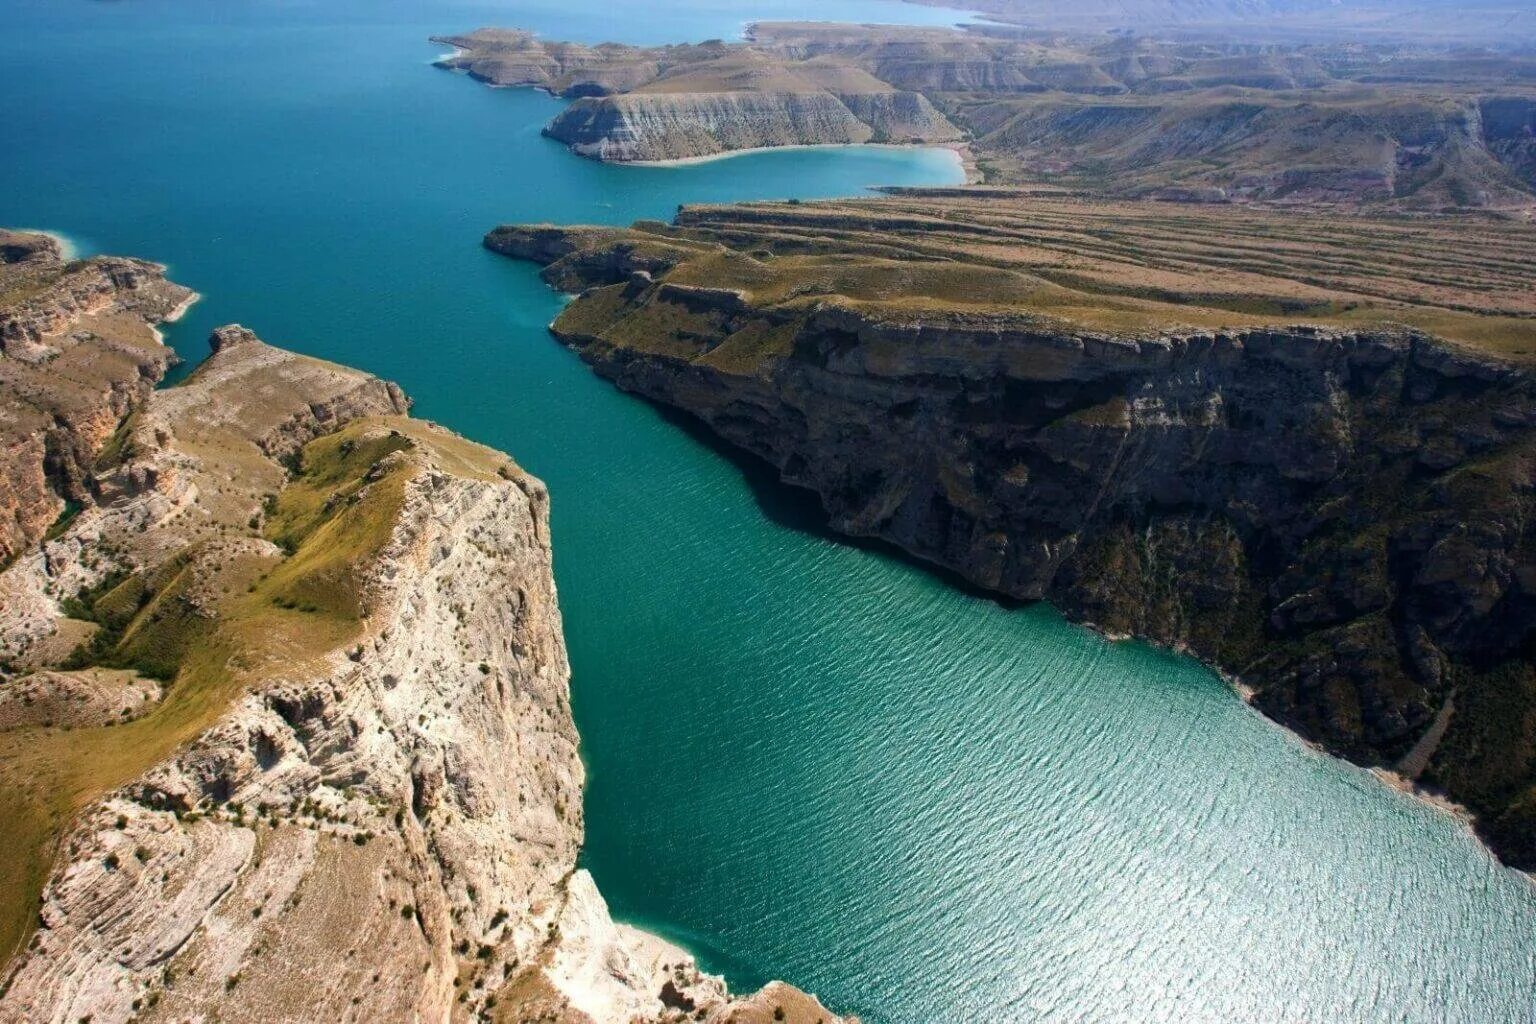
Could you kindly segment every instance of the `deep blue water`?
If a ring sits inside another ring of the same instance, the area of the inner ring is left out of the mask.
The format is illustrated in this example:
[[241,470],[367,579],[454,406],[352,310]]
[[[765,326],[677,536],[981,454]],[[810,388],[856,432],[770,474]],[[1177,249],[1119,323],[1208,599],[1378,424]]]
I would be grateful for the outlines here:
[[867,185],[956,181],[948,153],[881,150],[791,151],[673,169],[611,168],[575,158],[537,132],[559,103],[540,93],[490,90],[430,67],[428,35],[492,24],[529,25],[557,37],[655,42],[734,35],[748,16],[953,21],[952,13],[873,0],[686,3],[198,0],[4,0],[0,15],[0,223],[64,231],[83,249],[157,258],[206,296],[169,339],[195,360],[212,325],[240,320],[272,341],[400,380],[424,415],[507,451],[551,484],[557,572],[574,670],[574,705],[590,770],[587,862],[617,914],[680,940],[741,987],[780,975],[873,1022],[1024,1021],[1495,1022],[1536,1020],[1536,898],[1525,879],[1498,867],[1460,826],[1263,722],[1199,665],[1136,645],[1113,645],[1061,622],[1048,607],[1006,610],[903,562],[808,530],[805,504],[741,468],[661,414],[596,380],[544,332],[560,303],[527,268],[481,251],[480,234],[502,220],[622,222],[668,215],[679,202],[856,194]]

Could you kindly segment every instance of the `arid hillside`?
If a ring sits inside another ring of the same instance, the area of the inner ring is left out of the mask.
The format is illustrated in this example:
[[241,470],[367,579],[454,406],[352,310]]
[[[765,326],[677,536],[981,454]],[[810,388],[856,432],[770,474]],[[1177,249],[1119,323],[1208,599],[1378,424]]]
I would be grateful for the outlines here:
[[491,29],[439,39],[460,51],[438,63],[494,85],[540,87],[574,101],[546,130],[584,155],[619,161],[687,158],[761,146],[874,142],[968,144],[982,177],[989,183],[1050,183],[1117,197],[1150,197],[1192,202],[1254,201],[1435,210],[1478,208],[1528,212],[1536,201],[1536,57],[1523,50],[1470,50],[1399,43],[1287,45],[1179,40],[1125,35],[1057,35],[994,26],[957,30],[763,22],[752,27],[749,41],[649,48],[545,42],[526,32]]

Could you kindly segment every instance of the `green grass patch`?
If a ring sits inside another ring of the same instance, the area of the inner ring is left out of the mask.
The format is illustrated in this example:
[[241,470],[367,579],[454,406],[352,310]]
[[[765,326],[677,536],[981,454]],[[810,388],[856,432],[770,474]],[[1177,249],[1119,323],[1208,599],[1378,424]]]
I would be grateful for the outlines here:
[[62,535],[83,509],[78,502],[66,499],[62,511],[43,536],[45,541],[51,541]]
[[213,724],[237,696],[266,677],[324,671],[323,656],[355,640],[364,611],[359,576],[390,538],[413,466],[379,466],[378,460],[413,443],[399,433],[373,437],[360,427],[312,443],[305,452],[298,477],[276,498],[267,531],[288,540],[294,552],[285,558],[191,547],[157,570],[112,578],[67,603],[70,615],[98,622],[102,639],[77,654],[79,663],[133,667],[170,681],[162,704],[132,722],[71,730],[29,726],[0,734],[0,910],[0,958],[8,959],[26,943],[36,924],[40,895],[59,842],[76,812],[145,771]]
[[133,412],[123,419],[98,453],[94,463],[94,471],[100,473],[122,464],[133,455],[132,438],[137,412]]

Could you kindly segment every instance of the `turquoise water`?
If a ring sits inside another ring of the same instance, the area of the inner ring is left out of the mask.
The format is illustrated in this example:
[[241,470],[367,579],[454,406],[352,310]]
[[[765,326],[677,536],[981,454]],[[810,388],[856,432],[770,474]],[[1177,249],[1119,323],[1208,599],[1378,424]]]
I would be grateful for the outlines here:
[[[1536,1020],[1536,897],[1526,880],[1497,866],[1456,823],[1307,748],[1255,715],[1198,665],[1135,645],[1113,645],[1063,623],[1047,608],[1005,609],[893,557],[822,536],[806,503],[724,456],[683,426],[598,381],[543,331],[560,303],[526,267],[483,253],[478,236],[500,220],[627,221],[690,201],[853,194],[870,184],[954,181],[948,154],[841,150],[756,155],[679,169],[618,169],[575,159],[537,133],[558,102],[533,92],[493,91],[431,68],[427,35],[485,24],[528,23],[553,35],[650,41],[733,34],[743,4],[470,3],[7,0],[0,8],[0,223],[60,229],[86,249],[158,258],[206,296],[170,339],[194,359],[210,326],[237,319],[277,342],[399,379],[425,415],[510,452],[552,486],[557,570],[574,670],[574,703],[590,771],[587,861],[617,914],[681,940],[740,987],[784,976],[876,1024],[982,1021],[1518,1022]],[[892,3],[756,2],[752,14],[948,22],[954,14]]]

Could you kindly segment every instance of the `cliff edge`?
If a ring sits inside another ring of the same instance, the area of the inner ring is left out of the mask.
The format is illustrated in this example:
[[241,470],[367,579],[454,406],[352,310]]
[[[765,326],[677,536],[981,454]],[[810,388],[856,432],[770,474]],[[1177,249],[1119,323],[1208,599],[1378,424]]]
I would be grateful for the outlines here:
[[463,71],[491,85],[541,88],[574,101],[551,121],[544,132],[581,155],[612,162],[655,162],[697,158],[746,149],[787,146],[878,143],[927,144],[960,142],[964,135],[919,92],[897,88],[858,67],[829,59],[804,59],[740,44],[710,43],[649,48],[610,44],[594,47],[543,40],[519,30],[483,29],[465,35],[434,37],[458,51],[438,61],[440,68]]
[[195,296],[188,290],[165,280],[163,267],[145,261],[108,257],[66,262],[59,243],[47,235],[0,230],[0,567],[36,541],[68,511],[90,500],[91,460],[125,415],[142,403],[175,357],[157,338],[153,325],[177,318]]
[[1480,208],[1528,218],[1536,198],[1536,56],[1516,46],[1474,53],[1445,41],[1359,40],[1255,45],[1244,34],[1200,42],[1089,29],[1055,35],[980,23],[958,29],[767,21],[751,25],[743,41],[652,47],[556,43],[514,29],[487,29],[435,39],[456,49],[436,63],[495,86],[540,88],[572,101],[545,130],[583,155],[614,161],[657,161],[792,144],[905,143],[964,145],[969,173],[989,183],[1049,185],[1093,195],[1211,204],[1244,203],[1435,210]]
[[569,704],[569,674],[550,562],[546,488],[502,455],[407,415],[408,401],[393,383],[269,346],[234,324],[212,334],[212,354],[182,386],[143,395],[92,457],[91,501],[48,540],[25,547],[0,578],[0,817],[7,840],[0,852],[0,933],[7,961],[0,993],[0,1019],[34,1021],[498,1021],[835,1021],[815,999],[780,984],[738,1000],[679,948],[612,920],[591,878],[575,865],[582,838],[582,770]]
[[1528,647],[1536,625],[1536,539],[1530,528],[1536,482],[1536,333],[1529,268],[1536,237],[1529,225],[1313,220],[1149,204],[1104,205],[999,193],[915,192],[881,201],[684,208],[675,224],[612,228],[503,227],[485,238],[490,249],[543,263],[550,283],[580,294],[552,325],[553,334],[618,386],[695,415],[723,438],[773,465],[785,481],[815,491],[836,530],[885,540],[1003,596],[1051,600],[1077,620],[1186,649],[1237,678],[1259,708],[1340,755],[1397,771],[1470,807],[1481,835],[1511,864],[1536,867],[1536,667]]

